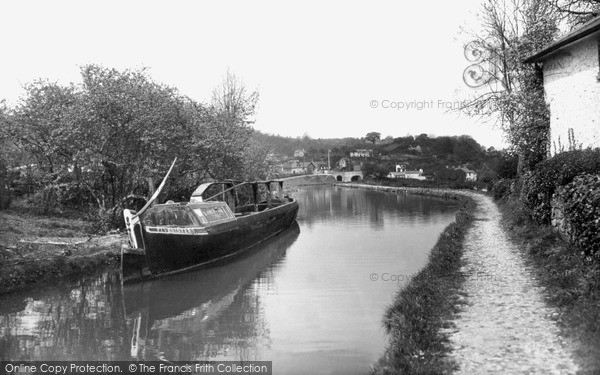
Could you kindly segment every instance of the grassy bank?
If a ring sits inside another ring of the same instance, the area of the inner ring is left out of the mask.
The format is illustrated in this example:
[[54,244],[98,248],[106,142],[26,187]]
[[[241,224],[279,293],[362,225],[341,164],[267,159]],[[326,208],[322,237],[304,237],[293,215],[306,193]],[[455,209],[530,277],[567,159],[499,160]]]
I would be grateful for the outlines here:
[[448,199],[460,200],[463,201],[469,199],[465,196],[448,189],[436,188],[409,187],[399,186],[388,186],[378,185],[371,183],[343,183],[337,182],[332,185],[350,188],[359,188],[363,189],[387,192],[398,193],[400,192],[408,194],[432,196]]
[[585,259],[577,248],[566,241],[550,226],[541,226],[530,220],[521,202],[509,198],[499,203],[503,218],[502,224],[511,238],[524,252],[541,285],[546,289],[546,295],[548,303],[559,310],[559,316],[555,317],[563,335],[575,345],[575,356],[584,374],[600,374],[600,264],[590,259]]
[[311,174],[307,175],[304,175],[292,177],[284,178],[286,186],[304,186],[317,185],[330,184],[335,182],[335,177],[331,175],[321,174]]
[[384,355],[374,367],[374,374],[421,374],[446,373],[455,366],[447,360],[446,355],[449,351],[447,335],[441,331],[447,327],[447,323],[458,310],[462,299],[460,292],[464,277],[460,270],[465,235],[472,222],[472,215],[475,205],[471,200],[464,199],[460,210],[456,216],[456,221],[448,226],[440,236],[430,254],[428,264],[410,282],[407,286],[398,293],[385,315],[384,324],[389,337],[389,344]]
[[383,322],[389,338],[389,343],[383,356],[373,367],[373,374],[435,374],[449,372],[454,366],[445,356],[450,350],[447,345],[448,339],[443,330],[461,305],[462,297],[460,292],[464,277],[460,270],[462,262],[463,242],[467,231],[471,225],[476,204],[473,200],[462,194],[446,190],[391,186],[380,186],[360,184],[338,184],[343,186],[391,192],[403,192],[411,194],[427,195],[458,200],[460,207],[455,219],[440,235],[436,244],[430,253],[427,265],[395,296],[385,315]]
[[443,181],[421,180],[402,178],[380,178],[376,179],[366,178],[362,183],[378,185],[379,186],[389,186],[411,188],[442,189],[466,189],[471,190],[476,189],[480,190],[485,189],[488,187],[486,183],[479,182],[465,181],[460,182],[456,181]]
[[13,211],[1,211],[0,216],[0,294],[10,293],[28,287],[32,287],[41,282],[47,283],[68,278],[78,277],[117,263],[121,243],[124,241],[124,236],[119,234],[100,236],[92,236],[93,229],[87,221],[72,218],[43,216]]

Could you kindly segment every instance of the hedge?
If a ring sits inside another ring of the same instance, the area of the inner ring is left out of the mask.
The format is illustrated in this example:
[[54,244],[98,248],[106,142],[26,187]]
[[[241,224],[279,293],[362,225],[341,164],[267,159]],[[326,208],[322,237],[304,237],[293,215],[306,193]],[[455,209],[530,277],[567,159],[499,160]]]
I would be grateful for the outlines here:
[[494,200],[500,200],[504,198],[510,194],[511,192],[511,186],[514,182],[514,180],[510,179],[501,179],[496,181],[495,181],[491,189],[493,194]]
[[560,190],[559,197],[564,203],[563,207],[565,220],[567,221],[570,234],[574,243],[584,250],[585,255],[600,255],[600,176],[596,175],[583,175],[577,177],[570,183]]
[[551,203],[552,195],[556,192],[557,187],[566,185],[572,182],[576,176],[583,174],[600,174],[600,149],[588,150],[578,150],[561,153],[536,165],[535,171],[531,172],[523,178],[523,184],[521,192],[521,197],[525,205],[530,209],[532,217],[539,223],[550,224],[551,212]]

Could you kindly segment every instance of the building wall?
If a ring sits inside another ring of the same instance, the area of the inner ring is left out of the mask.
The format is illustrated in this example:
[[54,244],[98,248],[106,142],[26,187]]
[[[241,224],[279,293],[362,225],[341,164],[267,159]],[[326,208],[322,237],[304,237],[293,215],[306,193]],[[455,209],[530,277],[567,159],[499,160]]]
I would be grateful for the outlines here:
[[590,147],[600,147],[600,81],[598,80],[599,68],[598,35],[592,35],[557,51],[548,57],[544,62],[543,66],[546,100],[550,106],[551,116],[551,142],[550,146],[552,154],[569,149],[569,129],[571,129],[575,139],[576,146]]

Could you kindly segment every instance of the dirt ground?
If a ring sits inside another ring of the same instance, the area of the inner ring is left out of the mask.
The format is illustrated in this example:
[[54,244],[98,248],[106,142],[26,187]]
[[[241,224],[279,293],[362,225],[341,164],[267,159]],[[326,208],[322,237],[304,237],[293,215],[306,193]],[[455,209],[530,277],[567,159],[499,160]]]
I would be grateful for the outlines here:
[[90,267],[98,267],[107,264],[119,254],[121,245],[127,242],[126,234],[122,233],[111,233],[103,235],[93,235],[93,228],[90,223],[83,220],[58,217],[41,216],[13,211],[0,211],[0,294],[10,292],[32,283],[62,276],[71,276],[83,270],[88,271]]

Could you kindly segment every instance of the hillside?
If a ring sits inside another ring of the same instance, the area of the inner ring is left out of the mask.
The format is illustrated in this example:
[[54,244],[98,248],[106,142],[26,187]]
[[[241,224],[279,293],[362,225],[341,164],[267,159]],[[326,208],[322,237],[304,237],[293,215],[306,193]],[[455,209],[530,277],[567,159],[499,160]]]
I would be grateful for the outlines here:
[[[410,135],[396,138],[388,137],[384,140],[379,140],[374,143],[368,141],[364,138],[352,138],[314,139],[308,136],[293,138],[267,134],[257,131],[253,132],[253,140],[274,154],[279,161],[294,158],[295,150],[304,150],[304,161],[326,161],[329,149],[332,166],[343,157],[348,157],[353,150],[364,149],[372,150],[372,156],[367,158],[357,158],[358,161],[382,172],[394,170],[396,164],[403,164],[412,169],[423,169],[426,174],[434,173],[449,166],[466,166],[471,169],[479,171],[494,170],[502,160],[507,159],[506,151],[498,151],[491,148],[487,149],[468,135],[431,137],[425,134],[414,136]],[[509,161],[514,164],[514,160]]]

